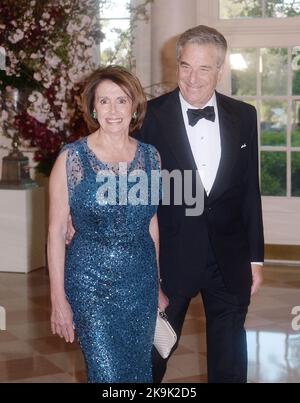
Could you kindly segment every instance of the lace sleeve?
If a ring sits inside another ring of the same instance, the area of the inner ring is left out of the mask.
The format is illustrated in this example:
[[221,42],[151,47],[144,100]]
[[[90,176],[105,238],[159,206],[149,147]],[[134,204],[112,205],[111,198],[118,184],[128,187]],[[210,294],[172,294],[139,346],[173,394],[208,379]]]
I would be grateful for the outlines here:
[[150,166],[153,175],[158,177],[159,189],[159,200],[162,200],[162,182],[161,167],[161,163],[160,156],[156,148],[152,145],[148,145],[149,152]]
[[151,170],[156,170],[161,171],[161,165],[160,158],[159,154],[157,150],[154,146],[149,144],[148,146],[149,148],[149,153]]
[[73,143],[65,145],[60,151],[60,154],[67,151],[66,167],[67,177],[67,181],[69,194],[70,200],[74,190],[78,184],[80,184],[83,179],[84,175],[83,168],[78,150],[76,149],[76,145]]

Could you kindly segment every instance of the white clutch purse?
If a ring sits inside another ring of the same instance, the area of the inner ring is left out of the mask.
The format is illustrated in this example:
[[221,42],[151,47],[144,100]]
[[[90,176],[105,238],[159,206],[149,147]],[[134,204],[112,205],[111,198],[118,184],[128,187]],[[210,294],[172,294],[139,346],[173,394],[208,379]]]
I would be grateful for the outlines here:
[[158,310],[157,315],[156,327],[155,331],[154,340],[154,345],[157,350],[162,357],[163,358],[167,358],[171,351],[177,340],[177,336],[174,330],[168,321],[167,316],[165,313]]

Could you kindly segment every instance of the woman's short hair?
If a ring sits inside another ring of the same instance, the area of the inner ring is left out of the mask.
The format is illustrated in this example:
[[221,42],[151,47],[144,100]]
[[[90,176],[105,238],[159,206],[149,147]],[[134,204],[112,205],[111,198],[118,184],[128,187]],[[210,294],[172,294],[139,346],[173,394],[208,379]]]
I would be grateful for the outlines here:
[[110,80],[117,85],[129,96],[132,101],[132,113],[135,113],[130,123],[129,130],[130,134],[141,128],[145,115],[147,107],[147,100],[139,80],[138,78],[122,66],[111,65],[106,67],[100,68],[94,71],[91,75],[86,78],[84,89],[82,93],[82,106],[84,114],[84,117],[90,130],[93,131],[99,129],[99,123],[93,116],[93,112],[95,108],[95,93],[97,88],[100,83],[106,80]]
[[219,51],[218,64],[219,68],[224,62],[227,50],[227,42],[224,36],[220,32],[213,28],[203,25],[199,25],[188,30],[181,34],[177,42],[176,50],[177,60],[178,61],[180,60],[182,48],[186,45],[190,43],[195,43],[201,45],[213,45],[217,47]]

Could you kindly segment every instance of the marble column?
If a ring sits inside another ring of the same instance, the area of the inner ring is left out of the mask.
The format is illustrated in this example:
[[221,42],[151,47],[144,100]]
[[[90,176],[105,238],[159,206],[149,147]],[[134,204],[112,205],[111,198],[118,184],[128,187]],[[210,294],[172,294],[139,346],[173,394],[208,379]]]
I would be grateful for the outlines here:
[[151,84],[164,82],[168,88],[174,88],[176,85],[176,53],[175,48],[178,35],[197,24],[197,0],[154,0],[151,12]]

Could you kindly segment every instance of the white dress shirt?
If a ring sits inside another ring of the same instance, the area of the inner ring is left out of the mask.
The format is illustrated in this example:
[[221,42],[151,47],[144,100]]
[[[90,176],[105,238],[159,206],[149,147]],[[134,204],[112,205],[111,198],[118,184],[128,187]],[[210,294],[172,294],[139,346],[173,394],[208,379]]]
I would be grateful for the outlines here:
[[179,93],[183,117],[189,141],[194,159],[202,182],[208,196],[215,180],[221,157],[221,147],[219,122],[216,98],[215,93],[205,106],[213,106],[215,110],[215,115],[216,117],[214,122],[208,120],[204,118],[200,119],[195,126],[189,126],[187,111],[189,109],[198,109],[191,105],[182,97],[181,93]]
[[[192,152],[201,180],[207,195],[209,195],[216,177],[221,157],[221,144],[219,120],[215,93],[203,108],[207,106],[213,106],[215,111],[215,121],[213,122],[203,118],[199,120],[195,126],[190,126],[188,120],[187,109],[198,109],[187,102],[179,91],[179,95],[184,122]],[[251,264],[263,265],[262,262],[251,262]]]

